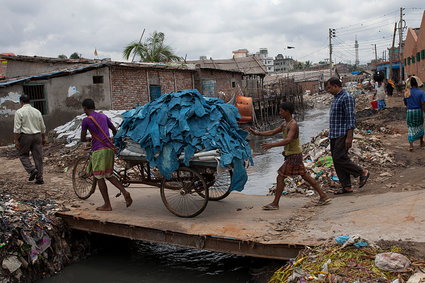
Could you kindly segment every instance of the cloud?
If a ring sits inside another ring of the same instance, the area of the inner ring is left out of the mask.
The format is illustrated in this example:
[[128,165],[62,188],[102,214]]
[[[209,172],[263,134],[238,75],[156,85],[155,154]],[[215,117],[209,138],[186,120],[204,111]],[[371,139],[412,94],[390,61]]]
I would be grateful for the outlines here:
[[[359,41],[361,60],[368,61],[374,57],[372,45],[377,44],[381,54],[390,44],[394,22],[398,19],[400,6],[407,7],[405,11],[408,25],[418,26],[422,17],[421,10],[410,8],[421,8],[422,0],[397,1],[393,0],[381,1],[374,0],[342,1],[326,0],[322,1],[304,0],[293,1],[273,0],[256,1],[250,0],[218,1],[194,0],[179,1],[159,0],[155,1],[139,0],[113,0],[109,1],[89,0],[75,0],[71,1],[57,0],[34,1],[28,0],[16,0],[3,3],[0,16],[4,36],[0,40],[0,52],[12,52],[16,54],[56,57],[61,54],[69,55],[76,51],[87,58],[94,58],[93,52],[96,47],[100,58],[107,57],[123,62],[122,51],[128,43],[139,40],[141,33],[145,29],[144,39],[155,31],[163,31],[166,36],[166,43],[172,47],[177,55],[192,59],[196,59],[203,55],[215,58],[231,58],[233,50],[244,48],[255,54],[260,48],[268,48],[270,56],[275,56],[279,53],[304,61],[309,60],[315,62],[328,58],[328,28],[336,28],[337,36],[335,40],[335,56],[337,60],[354,61],[354,39],[356,35]],[[296,47],[286,51],[288,45]]]

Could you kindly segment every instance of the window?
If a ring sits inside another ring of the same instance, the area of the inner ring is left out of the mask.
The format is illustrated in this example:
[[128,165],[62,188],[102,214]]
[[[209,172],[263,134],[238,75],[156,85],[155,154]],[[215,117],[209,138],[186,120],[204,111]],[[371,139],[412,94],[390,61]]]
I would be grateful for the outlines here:
[[421,59],[424,60],[425,60],[425,50],[422,50],[421,53]]
[[409,66],[411,63],[411,57],[408,57],[407,60]]
[[44,91],[44,85],[37,84],[35,85],[25,85],[23,86],[23,90],[24,94],[29,96],[30,97],[30,101],[33,107],[37,109],[44,115],[48,114],[47,107],[47,100]]
[[404,62],[405,67],[407,64],[407,59],[405,57]]
[[417,52],[416,55],[416,60],[418,63],[421,59],[420,52]]
[[411,57],[412,63],[415,63],[415,56],[413,56]]
[[93,84],[103,84],[103,76],[93,76]]
[[232,88],[236,88],[236,83],[237,82],[233,81],[231,82]]

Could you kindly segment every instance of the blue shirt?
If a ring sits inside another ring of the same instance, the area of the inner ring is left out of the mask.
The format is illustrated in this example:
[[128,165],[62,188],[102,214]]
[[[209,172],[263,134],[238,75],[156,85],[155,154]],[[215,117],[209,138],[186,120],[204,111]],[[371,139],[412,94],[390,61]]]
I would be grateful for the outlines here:
[[410,97],[406,98],[404,98],[405,103],[407,107],[407,109],[421,109],[422,105],[422,101],[423,103],[425,100],[425,92],[422,90],[418,88],[411,88],[410,91]]
[[332,102],[330,110],[330,125],[329,138],[337,138],[346,135],[348,130],[355,128],[356,121],[355,112],[355,100],[353,96],[343,89],[335,96]]

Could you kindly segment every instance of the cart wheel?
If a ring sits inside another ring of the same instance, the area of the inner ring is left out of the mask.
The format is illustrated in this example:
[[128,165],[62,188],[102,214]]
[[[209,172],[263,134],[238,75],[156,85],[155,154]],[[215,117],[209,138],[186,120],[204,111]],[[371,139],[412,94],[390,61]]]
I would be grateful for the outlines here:
[[208,201],[208,189],[202,176],[197,172],[188,168],[182,167],[173,172],[169,180],[163,179],[160,191],[162,200],[167,209],[174,214],[181,217],[194,217],[198,215],[206,208]]
[[94,193],[96,186],[97,180],[92,176],[88,176],[86,170],[89,163],[89,157],[80,157],[76,162],[73,168],[72,176],[73,188],[77,196],[81,199],[86,199],[90,197]]
[[214,183],[208,188],[209,194],[209,200],[216,201],[221,200],[227,197],[231,192],[231,186],[230,188],[232,175],[233,174],[231,169],[222,172],[220,175],[214,174]]
[[119,180],[124,187],[129,187],[130,184],[129,179],[127,175],[129,170],[129,168],[126,169],[126,162],[120,159],[115,159],[114,162],[114,169],[113,174],[117,180]]

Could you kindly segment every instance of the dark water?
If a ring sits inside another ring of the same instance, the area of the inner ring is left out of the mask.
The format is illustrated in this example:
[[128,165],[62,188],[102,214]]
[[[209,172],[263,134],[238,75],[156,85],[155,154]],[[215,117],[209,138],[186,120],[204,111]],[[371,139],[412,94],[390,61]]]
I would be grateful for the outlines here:
[[216,282],[224,283],[239,282],[266,282],[276,269],[283,265],[283,261],[260,259],[176,247],[115,238],[107,236],[98,236],[104,247],[101,251],[87,259],[67,267],[59,274],[53,277],[41,280],[40,283],[69,283],[74,282],[85,283],[100,282],[104,283],[127,282],[156,282],[160,283],[177,282],[188,282],[192,283],[201,282],[211,283]]
[[[188,282],[192,283],[205,282],[235,283],[240,282],[266,282],[275,270],[285,263],[280,261],[254,258],[181,248],[167,245],[151,244],[139,241],[133,241],[103,236],[108,240],[98,244],[103,247],[99,252],[87,259],[67,267],[59,274],[54,277],[38,281],[44,283],[98,282],[108,283],[113,282],[156,282],[160,283],[177,282]],[[249,179],[243,193],[263,195],[268,194],[268,189],[275,183],[276,173],[283,161],[282,148],[273,148],[266,152],[260,149],[261,142],[281,139],[281,135],[273,137],[251,137],[251,145],[253,149],[255,166],[248,168]],[[304,114],[304,121],[299,121],[301,139],[303,143],[308,141],[322,130],[328,127],[328,108],[310,110]]]

